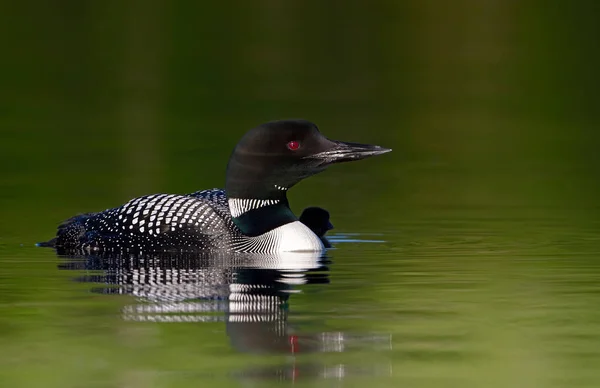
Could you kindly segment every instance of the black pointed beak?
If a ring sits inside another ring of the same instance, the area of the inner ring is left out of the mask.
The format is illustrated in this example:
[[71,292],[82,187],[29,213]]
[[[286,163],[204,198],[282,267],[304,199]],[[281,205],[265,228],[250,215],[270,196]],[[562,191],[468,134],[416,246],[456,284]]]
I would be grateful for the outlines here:
[[391,149],[385,148],[375,145],[364,144],[336,141],[330,141],[331,145],[328,149],[319,153],[308,156],[307,158],[313,158],[321,161],[322,164],[330,164],[364,159],[369,157],[383,154],[392,151]]

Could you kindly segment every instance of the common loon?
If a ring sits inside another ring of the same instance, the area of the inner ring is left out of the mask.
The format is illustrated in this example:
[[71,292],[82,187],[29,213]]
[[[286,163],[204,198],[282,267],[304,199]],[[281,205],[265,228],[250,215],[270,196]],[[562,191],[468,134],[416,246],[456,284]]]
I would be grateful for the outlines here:
[[156,194],[136,198],[119,207],[73,217],[61,224],[54,239],[38,245],[55,247],[63,252],[73,250],[96,251],[147,251],[170,252],[222,250],[232,252],[269,253],[296,251],[321,251],[324,247],[320,238],[297,218],[290,209],[286,194],[288,190],[301,180],[324,170],[331,164],[362,159],[392,151],[379,146],[329,140],[321,134],[315,124],[304,120],[282,120],[265,123],[248,131],[236,145],[227,165],[225,190],[215,189],[200,191],[188,195]]

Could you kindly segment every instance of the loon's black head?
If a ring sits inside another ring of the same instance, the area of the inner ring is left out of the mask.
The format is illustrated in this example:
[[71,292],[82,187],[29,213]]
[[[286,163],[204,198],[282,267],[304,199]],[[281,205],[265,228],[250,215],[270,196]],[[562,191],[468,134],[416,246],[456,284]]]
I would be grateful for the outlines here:
[[335,163],[358,160],[392,151],[378,146],[331,140],[322,135],[315,124],[304,120],[282,120],[265,123],[247,132],[238,143],[231,156],[227,168],[226,193],[229,198],[248,198],[265,199],[278,198],[299,181],[322,171],[328,166]]

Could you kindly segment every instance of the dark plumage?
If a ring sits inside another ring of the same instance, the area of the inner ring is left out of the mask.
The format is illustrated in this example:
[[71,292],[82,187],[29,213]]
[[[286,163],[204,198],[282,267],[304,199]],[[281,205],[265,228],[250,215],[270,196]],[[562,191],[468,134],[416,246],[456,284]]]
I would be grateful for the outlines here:
[[313,231],[318,237],[323,237],[330,230],[334,228],[330,221],[330,215],[328,211],[319,207],[309,207],[304,209],[299,219],[299,220]]

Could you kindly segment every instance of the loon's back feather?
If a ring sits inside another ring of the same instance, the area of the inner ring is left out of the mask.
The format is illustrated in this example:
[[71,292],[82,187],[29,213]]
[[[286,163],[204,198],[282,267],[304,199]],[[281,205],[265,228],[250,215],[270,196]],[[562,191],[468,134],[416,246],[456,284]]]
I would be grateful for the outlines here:
[[[80,251],[127,251],[146,250],[168,252],[219,250],[242,252],[268,252],[275,245],[281,244],[280,237],[276,231],[267,232],[264,238],[250,238],[244,235],[235,224],[228,204],[228,200],[224,190],[215,188],[184,195],[157,194],[135,198],[122,206],[95,213],[82,214],[70,218],[59,225],[56,237],[50,241],[36,244],[41,247],[58,248],[62,254],[75,250]],[[313,231],[308,236],[309,240],[316,231],[299,222],[296,226],[288,225],[285,230],[292,228],[292,234],[305,235],[304,228]]]
[[219,249],[227,249],[240,235],[227,206],[227,200],[223,190],[213,189],[200,191],[188,195],[158,194],[145,196],[133,199],[122,206],[95,213],[82,214],[68,219],[59,226],[56,238],[46,243],[45,246],[53,246],[67,249],[80,248],[95,250],[147,249],[169,251]]
[[218,188],[214,188],[193,192],[195,193],[188,194],[188,196],[201,199],[206,200],[210,202],[220,211],[231,216],[227,197],[224,190]]

